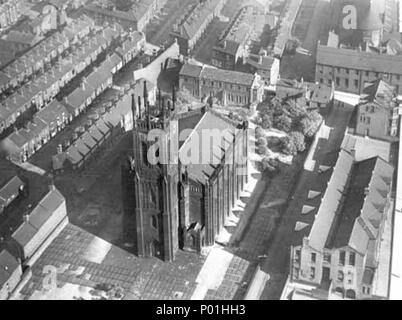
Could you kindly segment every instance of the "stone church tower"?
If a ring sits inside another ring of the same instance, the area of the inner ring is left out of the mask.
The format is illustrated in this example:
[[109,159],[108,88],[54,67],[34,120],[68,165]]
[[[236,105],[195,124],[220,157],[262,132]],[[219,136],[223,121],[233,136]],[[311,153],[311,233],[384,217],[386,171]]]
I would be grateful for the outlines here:
[[[129,158],[122,171],[123,193],[123,200],[125,212],[124,224],[126,231],[126,237],[134,237],[136,254],[141,257],[156,257],[166,261],[173,261],[176,253],[179,248],[179,202],[178,198],[179,174],[178,154],[179,146],[179,135],[177,121],[175,121],[175,99],[173,91],[173,107],[165,105],[165,100],[159,93],[157,110],[151,114],[146,85],[144,83],[144,96],[145,106],[141,106],[141,100],[132,95],[132,109],[134,121],[133,136],[133,156]],[[158,146],[152,155],[152,148],[156,142]],[[160,160],[155,163],[151,156],[154,156]]]

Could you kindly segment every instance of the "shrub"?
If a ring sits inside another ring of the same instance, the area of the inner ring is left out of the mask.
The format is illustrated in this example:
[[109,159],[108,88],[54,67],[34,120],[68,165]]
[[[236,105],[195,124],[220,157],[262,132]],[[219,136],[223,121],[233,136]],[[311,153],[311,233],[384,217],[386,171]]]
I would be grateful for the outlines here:
[[316,111],[312,111],[314,112],[310,112],[304,117],[299,121],[299,128],[305,137],[310,138],[314,136],[317,132],[323,120],[322,116]]
[[277,129],[285,132],[289,132],[291,129],[292,125],[292,121],[290,117],[286,115],[282,115],[274,119],[275,126]]
[[298,153],[299,152],[304,152],[306,148],[305,138],[303,134],[300,132],[291,132],[289,136],[291,143],[293,143]]

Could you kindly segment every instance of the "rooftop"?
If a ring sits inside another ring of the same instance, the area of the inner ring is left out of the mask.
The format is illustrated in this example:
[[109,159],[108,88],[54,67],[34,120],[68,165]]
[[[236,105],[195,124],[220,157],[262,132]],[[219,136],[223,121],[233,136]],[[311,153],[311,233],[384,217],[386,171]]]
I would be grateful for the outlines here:
[[317,64],[320,65],[333,66],[343,68],[354,69],[381,73],[398,74],[402,74],[402,56],[382,54],[367,52],[363,52],[356,50],[330,47],[321,45],[318,45],[317,56]]
[[190,8],[188,12],[181,19],[177,24],[176,32],[180,34],[183,38],[191,39],[195,36],[201,27],[204,22],[215,10],[222,2],[222,0],[206,0],[204,1],[199,1],[197,4]]
[[65,199],[58,190],[55,188],[50,191],[45,196],[39,203],[29,214],[29,219],[26,221],[14,232],[12,237],[21,245],[25,245],[35,236],[38,231],[49,219],[55,211],[58,208],[65,203]]
[[243,85],[250,86],[254,83],[255,79],[255,75],[253,74],[234,71],[219,69],[206,66],[202,67],[189,64],[185,64],[180,71],[180,75],[195,77],[216,81],[220,81],[239,85]]

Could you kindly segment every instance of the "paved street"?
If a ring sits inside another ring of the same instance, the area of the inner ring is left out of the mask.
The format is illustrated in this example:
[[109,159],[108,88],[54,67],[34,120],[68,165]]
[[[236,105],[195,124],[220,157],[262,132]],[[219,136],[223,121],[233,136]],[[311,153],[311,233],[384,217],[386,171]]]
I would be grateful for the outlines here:
[[168,0],[165,6],[159,16],[153,19],[146,29],[146,33],[147,41],[155,45],[164,45],[166,48],[172,40],[174,40],[170,38],[170,33],[172,32],[173,26],[180,17],[193,5],[198,1],[196,0],[186,0],[185,2],[172,0]]
[[250,282],[262,255],[266,252],[266,248],[270,247],[270,244],[275,233],[283,208],[278,199],[287,200],[303,164],[304,155],[299,155],[291,166],[283,165],[279,174],[272,178],[267,178],[264,182],[257,185],[256,191],[262,191],[258,189],[263,187],[261,199],[252,199],[247,206],[253,206],[254,201],[261,203],[252,214],[247,226],[238,244],[234,247],[225,249],[234,254],[234,256],[221,284],[216,290],[210,290],[205,299],[211,299],[215,300],[224,299],[243,299]]
[[[280,224],[277,228],[271,243],[266,250],[267,258],[262,265],[262,270],[270,276],[270,280],[268,281],[262,296],[262,300],[278,300],[281,294],[287,278],[288,274],[290,251],[290,247],[295,226],[308,192],[307,186],[313,190],[320,190],[324,189],[327,182],[318,176],[316,172],[311,172],[303,171],[298,179],[294,192],[294,196],[289,203],[288,207],[284,209],[283,216]],[[329,127],[333,128],[329,140],[321,141],[318,146],[314,159],[320,161],[332,154],[337,153],[343,140],[345,130],[353,110],[351,107],[335,107],[328,116],[326,122]]]
[[226,22],[221,19],[217,18],[214,19],[205,32],[203,38],[199,40],[197,44],[192,53],[196,60],[207,64],[211,64],[212,54],[212,48],[216,45],[220,35],[230,23],[232,19],[240,9],[243,2],[242,0],[228,0],[221,13],[222,17],[229,18]]
[[[327,30],[326,23],[329,13],[329,0],[318,0],[314,11],[312,10],[307,11],[306,14],[311,14],[310,19],[305,16],[299,16],[296,20],[296,25],[303,24],[305,29],[308,23],[308,30],[305,34],[305,39],[300,39],[302,48],[311,52],[312,56],[309,56],[298,53],[294,55],[285,55],[282,60],[281,65],[281,77],[291,79],[295,78],[299,79],[303,78],[307,81],[315,81],[315,60],[317,44],[320,39],[325,39],[329,30]],[[302,6],[309,6],[310,0],[304,0]],[[297,33],[294,29],[293,33]]]

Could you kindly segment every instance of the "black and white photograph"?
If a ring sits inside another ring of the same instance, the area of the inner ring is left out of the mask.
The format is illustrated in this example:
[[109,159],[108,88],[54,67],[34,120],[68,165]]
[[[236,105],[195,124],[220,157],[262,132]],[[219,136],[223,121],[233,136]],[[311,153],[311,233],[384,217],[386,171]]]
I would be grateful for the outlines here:
[[402,300],[402,155],[398,154],[402,146],[402,0],[0,0],[0,300],[95,301],[129,301],[142,310],[157,319],[206,319],[212,316],[244,319],[269,307],[268,301]]

